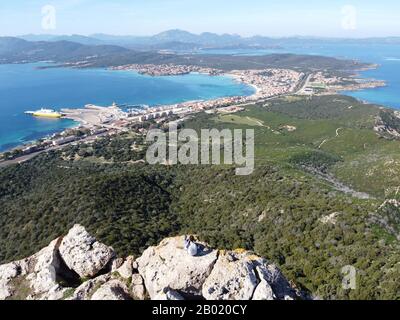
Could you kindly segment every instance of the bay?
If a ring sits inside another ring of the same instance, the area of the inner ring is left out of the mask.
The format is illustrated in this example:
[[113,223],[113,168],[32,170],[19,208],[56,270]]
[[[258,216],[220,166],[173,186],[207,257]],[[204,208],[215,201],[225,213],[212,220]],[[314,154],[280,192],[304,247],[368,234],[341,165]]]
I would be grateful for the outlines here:
[[205,100],[228,96],[247,95],[253,94],[254,89],[238,82],[228,76],[211,76],[200,74],[192,74],[177,76],[152,77],[129,71],[115,71],[103,69],[81,69],[59,68],[37,69],[47,64],[41,63],[25,64],[0,65],[0,152],[76,125],[78,124],[66,119],[44,119],[36,118],[23,114],[28,110],[35,110],[43,107],[59,110],[63,108],[81,108],[86,104],[94,104],[104,106],[108,106],[113,103],[135,105],[139,104],[156,105],[172,104],[195,100]]

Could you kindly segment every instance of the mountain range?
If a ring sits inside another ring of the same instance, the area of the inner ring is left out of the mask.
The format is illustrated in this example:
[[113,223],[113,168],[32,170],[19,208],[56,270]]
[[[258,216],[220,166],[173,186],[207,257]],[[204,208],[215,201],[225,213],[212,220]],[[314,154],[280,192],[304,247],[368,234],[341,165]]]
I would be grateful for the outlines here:
[[308,45],[318,43],[333,43],[338,42],[355,43],[400,44],[400,37],[371,38],[355,39],[330,38],[300,37],[275,38],[257,35],[249,37],[245,37],[235,34],[219,34],[208,32],[197,34],[182,30],[176,29],[162,32],[158,34],[150,36],[135,36],[126,35],[122,36],[103,34],[95,34],[87,36],[79,35],[37,35],[31,34],[19,36],[18,38],[30,41],[70,41],[88,45],[117,45],[135,49],[140,49],[144,50],[155,49],[188,50],[195,50],[201,48],[237,48],[235,47],[281,48],[290,45]]

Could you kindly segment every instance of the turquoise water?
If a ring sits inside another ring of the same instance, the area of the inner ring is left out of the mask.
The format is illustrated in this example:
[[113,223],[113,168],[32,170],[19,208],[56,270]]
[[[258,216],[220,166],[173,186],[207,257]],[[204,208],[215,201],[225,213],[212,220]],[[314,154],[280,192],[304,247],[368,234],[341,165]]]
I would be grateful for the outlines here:
[[115,102],[121,104],[145,104],[149,105],[170,104],[193,100],[210,99],[227,96],[244,95],[250,95],[254,92],[252,88],[237,82],[231,78],[222,76],[214,77],[198,74],[194,74],[179,76],[155,77],[140,75],[133,72],[98,69],[83,70],[63,68],[37,69],[41,64],[16,64],[14,65],[0,65],[0,151],[37,139],[75,125],[73,121],[62,119],[40,119],[25,115],[24,111],[38,109],[42,107],[57,109],[66,107],[71,108],[79,108],[89,103],[107,106]]
[[380,64],[379,68],[360,73],[362,77],[372,78],[386,81],[388,86],[381,88],[370,89],[354,92],[345,92],[345,94],[350,95],[359,99],[395,108],[400,110],[400,45],[386,44],[353,44],[336,42],[338,43],[324,43],[300,46],[296,45],[290,46],[286,46],[282,49],[256,50],[247,50],[243,49],[237,50],[207,50],[200,53],[221,54],[246,55],[261,55],[275,53],[287,53],[302,54],[319,55],[345,59],[354,59],[365,62]]

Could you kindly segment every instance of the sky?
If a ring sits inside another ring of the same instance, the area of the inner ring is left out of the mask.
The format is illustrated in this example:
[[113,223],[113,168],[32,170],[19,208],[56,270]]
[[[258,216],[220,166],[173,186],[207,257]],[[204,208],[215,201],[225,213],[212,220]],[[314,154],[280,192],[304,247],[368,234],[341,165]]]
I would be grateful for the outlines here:
[[239,34],[243,36],[260,35],[276,37],[301,36],[346,37],[352,38],[388,36],[400,36],[400,0],[309,0],[305,1],[293,0],[107,0],[0,0],[0,35],[12,36],[26,34],[79,34],[88,35],[96,33],[103,33],[121,35],[151,35],[170,29],[181,29],[196,33],[207,32]]

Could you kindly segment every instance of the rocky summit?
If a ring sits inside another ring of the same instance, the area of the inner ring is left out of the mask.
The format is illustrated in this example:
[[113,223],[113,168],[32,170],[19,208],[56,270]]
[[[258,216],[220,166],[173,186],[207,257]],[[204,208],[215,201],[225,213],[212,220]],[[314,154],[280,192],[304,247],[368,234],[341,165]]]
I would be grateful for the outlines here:
[[140,257],[117,258],[112,248],[99,242],[80,225],[75,225],[67,235],[54,240],[46,248],[27,258],[0,266],[0,299],[19,300],[119,300],[183,300],[187,299],[210,300],[288,300],[300,298],[300,294],[290,284],[276,266],[250,252],[243,250],[230,251],[216,250],[201,242],[193,240],[197,248],[197,253],[194,257],[185,248],[185,238],[181,236],[164,239],[158,246],[147,248]]

